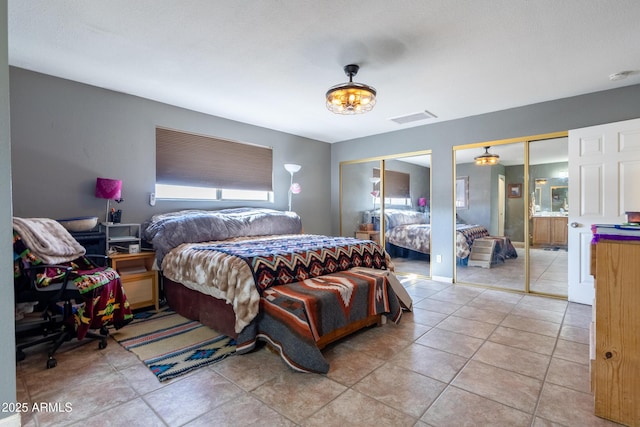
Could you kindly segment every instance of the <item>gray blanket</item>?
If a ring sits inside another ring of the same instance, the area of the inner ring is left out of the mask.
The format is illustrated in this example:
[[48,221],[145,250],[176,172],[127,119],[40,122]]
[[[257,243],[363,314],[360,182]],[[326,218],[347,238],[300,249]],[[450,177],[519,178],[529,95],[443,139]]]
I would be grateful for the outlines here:
[[194,243],[223,240],[235,237],[289,234],[296,234],[302,231],[301,219],[296,213],[280,211],[270,209],[248,208],[237,208],[213,211],[197,210],[187,210],[152,216],[150,221],[146,222],[142,227],[143,239],[151,243],[155,249],[158,265],[162,265],[163,258],[169,251],[183,243]]
[[55,220],[46,218],[25,218],[13,217],[13,229],[18,233],[25,244],[35,256],[47,264],[54,264],[63,263],[75,260],[85,254],[85,248],[79,244],[63,226]]

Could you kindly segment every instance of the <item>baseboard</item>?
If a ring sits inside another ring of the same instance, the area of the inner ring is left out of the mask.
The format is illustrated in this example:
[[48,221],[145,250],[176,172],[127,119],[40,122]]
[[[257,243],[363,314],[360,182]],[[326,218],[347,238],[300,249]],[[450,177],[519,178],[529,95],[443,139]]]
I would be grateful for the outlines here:
[[449,277],[439,276],[432,276],[431,279],[435,281],[443,282],[448,283],[453,283],[453,278]]
[[17,413],[10,416],[0,419],[0,427],[20,427],[21,425],[21,417],[19,413]]

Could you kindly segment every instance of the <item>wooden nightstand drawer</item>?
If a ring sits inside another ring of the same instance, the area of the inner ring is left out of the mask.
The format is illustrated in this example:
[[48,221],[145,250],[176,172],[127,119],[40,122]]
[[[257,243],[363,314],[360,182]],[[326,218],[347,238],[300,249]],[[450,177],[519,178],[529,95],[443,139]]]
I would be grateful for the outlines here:
[[126,295],[132,309],[135,309],[157,304],[156,289],[156,273],[154,272],[137,275],[129,275],[121,276],[121,278]]
[[151,252],[144,252],[135,254],[118,254],[110,256],[111,266],[118,271],[128,301],[132,309],[145,308],[143,307],[154,306],[157,312],[159,308],[158,295],[158,277],[157,273],[153,268],[153,264],[155,257],[155,253]]

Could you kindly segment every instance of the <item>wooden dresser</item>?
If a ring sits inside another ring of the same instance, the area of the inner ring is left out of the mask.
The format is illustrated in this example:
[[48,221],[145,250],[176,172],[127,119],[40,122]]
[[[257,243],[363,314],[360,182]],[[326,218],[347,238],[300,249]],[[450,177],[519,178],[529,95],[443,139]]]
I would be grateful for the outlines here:
[[594,322],[592,326],[590,347],[591,359],[591,386],[595,400],[595,415],[629,426],[640,426],[640,241],[613,241],[601,240],[592,246],[591,261],[591,272],[595,279]]

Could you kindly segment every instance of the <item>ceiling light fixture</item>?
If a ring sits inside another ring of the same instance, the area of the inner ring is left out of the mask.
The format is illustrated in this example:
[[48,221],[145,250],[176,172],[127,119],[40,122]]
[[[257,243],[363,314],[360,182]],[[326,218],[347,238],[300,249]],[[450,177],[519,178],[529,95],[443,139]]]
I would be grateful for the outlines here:
[[372,110],[376,103],[376,90],[372,87],[365,84],[352,82],[359,69],[359,65],[351,64],[344,67],[345,74],[349,77],[349,82],[333,86],[326,92],[326,105],[328,109],[334,113],[346,115],[364,113]]
[[495,154],[492,154],[488,152],[489,146],[485,146],[487,147],[484,147],[485,151],[486,152],[474,158],[476,166],[477,165],[488,165],[490,166],[498,164],[499,160],[499,155]]

